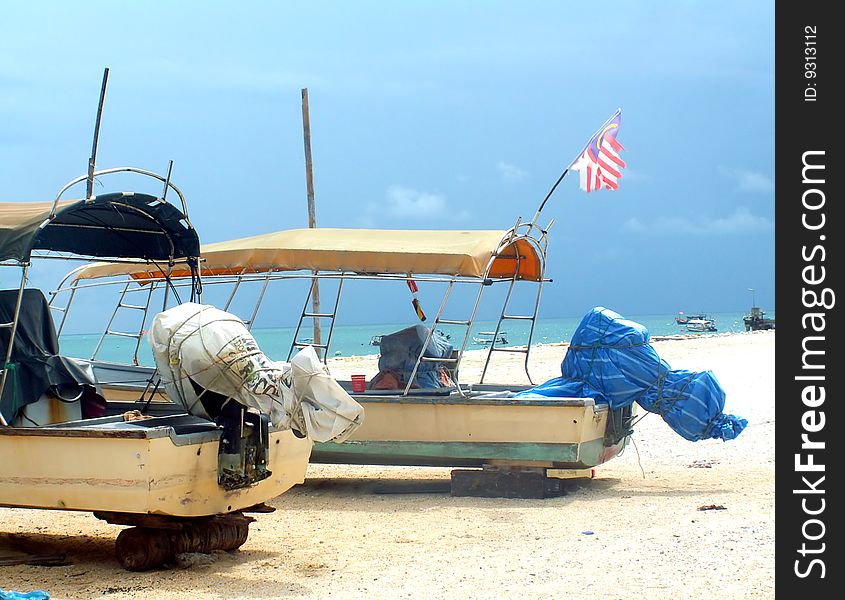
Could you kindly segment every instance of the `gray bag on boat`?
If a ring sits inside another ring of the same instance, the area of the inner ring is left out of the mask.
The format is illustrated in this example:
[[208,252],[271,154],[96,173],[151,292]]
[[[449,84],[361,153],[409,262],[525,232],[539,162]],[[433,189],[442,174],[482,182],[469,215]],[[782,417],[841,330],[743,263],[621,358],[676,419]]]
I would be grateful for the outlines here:
[[[380,345],[380,355],[378,364],[380,372],[391,371],[400,375],[403,382],[407,382],[411,375],[429,331],[426,326],[419,324],[382,337]],[[445,367],[445,363],[437,362],[422,362],[419,367],[413,383],[414,387],[425,388],[437,388],[442,387],[441,372]],[[430,358],[449,358],[454,348],[441,333],[435,331],[428,343],[424,356]]]

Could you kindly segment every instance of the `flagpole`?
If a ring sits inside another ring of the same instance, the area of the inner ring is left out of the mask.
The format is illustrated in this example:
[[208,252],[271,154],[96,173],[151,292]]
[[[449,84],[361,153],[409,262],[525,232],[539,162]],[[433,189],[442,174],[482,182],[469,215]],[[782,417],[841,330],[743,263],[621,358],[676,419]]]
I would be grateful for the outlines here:
[[535,225],[546,203],[550,198],[560,183],[568,173],[569,169],[574,162],[574,160],[563,172],[554,184],[544,199],[539,206],[531,222],[532,225]]
[[539,206],[531,222],[531,225],[536,225],[538,219],[544,207],[561,182],[568,173],[572,166],[583,153],[588,146],[591,140],[603,130],[607,125],[609,123],[621,113],[621,108],[617,108],[613,115],[604,122],[588,139],[588,141],[577,154],[575,159],[572,160],[551,188],[544,199]]

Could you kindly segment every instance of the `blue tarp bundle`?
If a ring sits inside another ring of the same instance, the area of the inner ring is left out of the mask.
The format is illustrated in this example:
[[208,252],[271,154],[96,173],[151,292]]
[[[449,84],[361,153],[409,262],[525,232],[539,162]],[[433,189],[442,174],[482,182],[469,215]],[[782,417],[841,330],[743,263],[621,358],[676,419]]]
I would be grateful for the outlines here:
[[747,426],[747,420],[723,413],[726,394],[711,371],[699,372],[671,369],[652,347],[648,330],[640,324],[625,319],[614,311],[598,306],[585,315],[572,337],[569,349],[561,365],[562,376],[520,393],[516,396],[587,397],[609,405],[614,409],[630,406],[635,401],[646,410],[659,414],[670,427],[685,439],[692,441],[713,438],[732,440]]
[[46,591],[40,590],[29,592],[18,592],[10,590],[5,591],[0,587],[0,600],[49,600],[50,596]]

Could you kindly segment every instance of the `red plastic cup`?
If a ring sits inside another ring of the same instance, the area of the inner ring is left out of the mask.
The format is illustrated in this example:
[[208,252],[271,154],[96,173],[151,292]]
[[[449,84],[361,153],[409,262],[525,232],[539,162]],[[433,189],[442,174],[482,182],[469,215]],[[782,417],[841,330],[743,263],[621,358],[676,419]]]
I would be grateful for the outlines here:
[[351,385],[353,393],[361,393],[365,392],[366,388],[366,375],[351,375]]

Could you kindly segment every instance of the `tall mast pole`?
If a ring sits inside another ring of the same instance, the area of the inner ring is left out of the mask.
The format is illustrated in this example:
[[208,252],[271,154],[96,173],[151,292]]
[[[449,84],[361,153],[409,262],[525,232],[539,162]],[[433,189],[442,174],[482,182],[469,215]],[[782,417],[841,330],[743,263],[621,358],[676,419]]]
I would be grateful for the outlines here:
[[[302,97],[302,112],[307,192],[308,218],[308,228],[316,228],[316,217],[313,180],[310,123],[308,95],[308,88],[301,89]],[[320,314],[319,280],[315,277],[312,281],[312,314]],[[319,317],[312,317],[313,325],[313,341],[315,346],[321,344],[321,325]],[[319,357],[322,349],[315,348]]]
[[100,126],[106,91],[108,81],[109,69],[107,66],[104,71],[99,101],[95,125],[91,155],[88,162],[86,199],[91,199],[93,195],[94,176],[99,135]]

